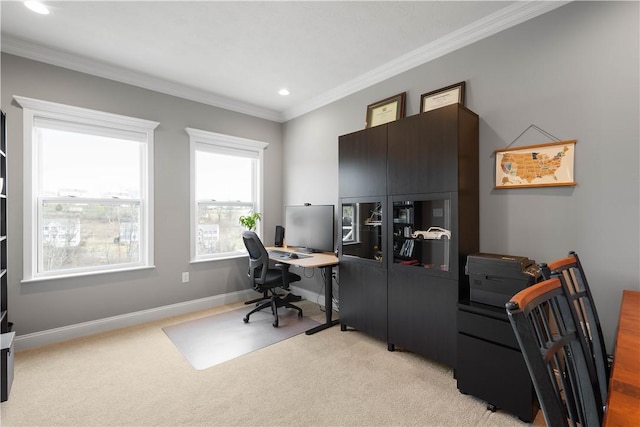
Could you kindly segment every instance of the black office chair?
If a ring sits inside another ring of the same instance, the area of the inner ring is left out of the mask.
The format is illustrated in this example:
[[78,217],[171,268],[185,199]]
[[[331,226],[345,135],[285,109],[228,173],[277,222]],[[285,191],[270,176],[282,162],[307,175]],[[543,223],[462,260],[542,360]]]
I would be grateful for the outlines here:
[[587,367],[588,352],[573,319],[569,302],[563,291],[559,278],[552,278],[526,288],[515,295],[506,305],[507,312],[525,361],[547,424],[549,426],[576,426],[587,427],[600,426],[603,419],[603,407],[600,396]]
[[545,279],[555,277],[559,278],[566,296],[573,310],[574,322],[578,325],[592,358],[588,362],[592,377],[596,380],[603,404],[607,401],[610,368],[601,326],[594,301],[584,271],[577,254],[571,250],[568,256],[542,265],[542,273]]
[[260,239],[254,231],[244,231],[242,235],[243,241],[249,255],[249,267],[248,276],[254,290],[263,294],[262,302],[266,297],[268,301],[260,303],[242,319],[248,324],[250,315],[256,312],[264,309],[270,307],[274,317],[273,327],[278,327],[279,324],[277,311],[279,307],[287,307],[298,311],[298,318],[303,316],[302,310],[290,302],[300,300],[300,297],[296,296],[289,292],[284,296],[278,295],[275,288],[281,288],[288,292],[290,283],[302,280],[300,276],[294,273],[289,272],[289,264],[278,263],[273,266],[276,268],[269,268],[269,257],[265,248]]

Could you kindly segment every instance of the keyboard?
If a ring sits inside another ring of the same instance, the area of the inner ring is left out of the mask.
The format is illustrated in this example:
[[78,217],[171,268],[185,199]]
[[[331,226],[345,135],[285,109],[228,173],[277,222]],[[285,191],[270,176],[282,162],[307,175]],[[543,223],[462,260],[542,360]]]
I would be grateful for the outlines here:
[[[268,252],[271,258],[286,259],[292,259],[288,256],[291,252],[276,250],[269,250]],[[308,258],[312,256],[310,255],[305,255],[298,253],[296,253],[298,259]]]

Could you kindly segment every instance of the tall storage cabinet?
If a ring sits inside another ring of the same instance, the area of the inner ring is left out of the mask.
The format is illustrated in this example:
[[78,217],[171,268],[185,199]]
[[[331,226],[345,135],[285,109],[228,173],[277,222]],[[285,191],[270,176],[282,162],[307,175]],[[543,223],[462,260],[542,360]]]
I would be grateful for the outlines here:
[[[340,201],[374,196],[370,191],[372,175],[379,179],[382,169],[386,171],[386,190],[382,204],[382,222],[386,227],[377,268],[382,269],[386,279],[382,285],[377,274],[376,287],[386,287],[386,340],[390,350],[400,347],[415,352],[452,367],[456,365],[457,302],[469,296],[468,280],[463,270],[466,256],[479,251],[478,164],[478,116],[463,106],[454,104],[340,138]],[[342,273],[349,270],[351,260],[344,250],[354,243],[343,239],[340,264],[340,316],[343,328],[348,325],[380,337],[385,332],[377,329],[374,333],[351,320],[360,317],[364,319],[375,315],[367,311],[373,306],[382,307],[381,300],[364,308],[357,301],[374,297],[363,295],[368,291],[371,272],[360,274]],[[383,146],[378,142],[371,144],[367,142],[374,131],[378,139],[386,135],[386,153],[384,165],[378,154],[362,150],[362,146]],[[358,159],[351,158],[355,152],[361,153]],[[378,183],[376,189],[384,187]]]
[[345,330],[348,325],[386,341],[387,333],[387,276],[386,263],[382,251],[387,245],[386,203],[387,185],[386,173],[387,153],[387,129],[385,125],[342,136],[339,140],[339,189],[342,238],[339,247],[340,297],[340,313],[341,329]]
[[6,187],[6,169],[7,165],[6,152],[6,128],[5,121],[6,117],[4,112],[0,111],[0,208],[0,284],[1,292],[0,297],[1,315],[0,332],[3,334],[7,332],[9,328],[8,317],[7,288],[7,246],[6,231],[7,227],[6,216],[7,210]]
[[6,117],[4,112],[0,111],[0,314],[1,318],[0,325],[0,376],[1,380],[0,389],[0,401],[7,401],[13,378],[13,340],[15,333],[10,331],[8,316],[7,249],[7,198],[6,185],[7,169],[6,146]]

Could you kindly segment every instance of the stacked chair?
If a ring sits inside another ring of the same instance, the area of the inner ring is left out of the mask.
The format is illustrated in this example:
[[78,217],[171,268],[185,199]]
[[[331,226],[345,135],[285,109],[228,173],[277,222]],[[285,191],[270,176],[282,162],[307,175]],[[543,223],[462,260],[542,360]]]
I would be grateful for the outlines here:
[[558,277],[563,285],[563,289],[573,309],[574,319],[580,330],[592,359],[589,365],[592,377],[597,379],[598,387],[603,405],[607,401],[610,366],[607,354],[600,322],[584,270],[577,254],[572,251],[566,257],[542,265],[543,278]]
[[513,296],[506,306],[508,315],[529,371],[547,426],[601,426],[608,391],[609,367],[600,323],[583,268],[576,253],[571,251],[567,257],[541,265],[544,281],[525,289]]

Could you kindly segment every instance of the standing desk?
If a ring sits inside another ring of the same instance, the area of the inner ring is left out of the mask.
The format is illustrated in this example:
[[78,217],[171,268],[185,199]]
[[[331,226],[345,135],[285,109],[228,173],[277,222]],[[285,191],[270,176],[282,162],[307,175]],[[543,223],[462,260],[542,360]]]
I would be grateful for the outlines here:
[[614,360],[609,385],[609,391],[603,426],[640,426],[640,291],[624,290],[622,300],[614,352]]
[[267,247],[270,259],[274,261],[287,264],[298,267],[321,268],[324,270],[325,289],[325,312],[326,318],[325,323],[306,331],[306,335],[310,335],[333,326],[339,323],[339,319],[332,319],[333,298],[332,291],[332,270],[334,266],[338,265],[339,261],[336,255],[330,252],[313,253],[309,254],[305,253],[299,253],[300,258],[290,258],[273,253],[273,251],[284,253],[297,253],[295,247]]

